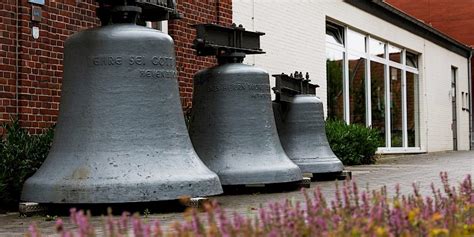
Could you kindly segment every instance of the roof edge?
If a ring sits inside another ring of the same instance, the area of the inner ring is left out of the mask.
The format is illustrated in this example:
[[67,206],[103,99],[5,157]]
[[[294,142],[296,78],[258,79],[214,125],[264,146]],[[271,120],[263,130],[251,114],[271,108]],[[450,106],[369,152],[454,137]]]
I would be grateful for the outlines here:
[[347,3],[373,15],[408,31],[414,34],[431,41],[455,53],[464,57],[469,58],[472,52],[472,48],[456,40],[436,29],[408,14],[396,8],[382,0],[343,0]]

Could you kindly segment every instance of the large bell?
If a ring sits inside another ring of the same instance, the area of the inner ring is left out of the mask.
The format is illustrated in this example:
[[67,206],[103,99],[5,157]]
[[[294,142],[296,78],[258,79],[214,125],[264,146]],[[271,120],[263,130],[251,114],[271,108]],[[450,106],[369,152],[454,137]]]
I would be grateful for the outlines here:
[[202,160],[210,169],[217,173],[223,185],[239,185],[289,183],[302,180],[301,170],[287,157],[282,148],[278,136],[273,116],[268,73],[261,69],[252,66],[241,64],[246,53],[263,53],[259,48],[258,37],[263,33],[249,32],[240,27],[228,28],[215,25],[198,25],[198,36],[195,47],[200,55],[217,55],[219,65],[199,72],[194,76],[194,87],[192,116],[190,126],[190,134],[194,147]]
[[280,139],[284,150],[291,160],[299,166],[303,173],[322,174],[335,173],[339,173],[343,171],[344,167],[342,163],[333,152],[329,144],[326,136],[324,114],[322,101],[315,95],[315,86],[310,84],[308,78],[304,79],[301,74],[295,73],[295,76],[290,77],[284,74],[279,75],[275,75],[277,85],[274,89],[277,94],[277,99],[273,103],[273,109]]
[[[186,127],[179,97],[173,42],[170,36],[159,31],[134,24],[139,7],[130,5],[131,1],[128,6],[118,6],[110,5],[98,13],[111,19],[100,19],[107,25],[78,33],[69,38],[65,44],[64,75],[59,118],[52,148],[44,164],[24,185],[21,200],[41,203],[112,203],[145,202],[177,199],[181,196],[207,196],[221,193],[222,189],[217,175],[208,169],[198,157],[192,146]],[[108,1],[112,4],[119,1]]]

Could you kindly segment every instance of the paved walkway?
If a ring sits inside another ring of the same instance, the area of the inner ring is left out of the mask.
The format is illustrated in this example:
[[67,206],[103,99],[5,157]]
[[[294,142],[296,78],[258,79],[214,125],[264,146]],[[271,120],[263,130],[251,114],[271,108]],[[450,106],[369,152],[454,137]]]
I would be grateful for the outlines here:
[[[474,175],[474,151],[468,152],[452,152],[440,153],[386,157],[382,159],[375,165],[347,167],[353,172],[353,177],[357,182],[360,188],[367,186],[372,190],[387,185],[389,192],[393,192],[395,184],[400,183],[402,193],[408,193],[412,191],[411,184],[414,182],[419,186],[422,193],[427,194],[431,194],[430,183],[440,184],[439,173],[447,170],[451,184],[457,184],[468,174]],[[280,201],[285,199],[302,200],[303,197],[299,191],[292,192],[265,194],[233,195],[216,197],[219,203],[229,212],[236,212],[251,216],[256,214],[257,210],[260,206],[270,202]],[[0,236],[23,236],[29,225],[33,221],[37,222],[44,236],[54,233],[54,221],[45,221],[45,217],[19,217],[19,213],[8,213],[10,214],[0,215]],[[182,218],[181,213],[168,213],[166,214],[149,215],[148,219],[157,219],[161,221],[164,226]],[[335,189],[333,180],[325,182],[312,182],[312,189],[318,184],[327,198],[333,198]],[[101,217],[94,217],[93,220],[99,227],[102,222]],[[66,223],[68,218],[64,218]],[[98,232],[102,231],[98,228]]]

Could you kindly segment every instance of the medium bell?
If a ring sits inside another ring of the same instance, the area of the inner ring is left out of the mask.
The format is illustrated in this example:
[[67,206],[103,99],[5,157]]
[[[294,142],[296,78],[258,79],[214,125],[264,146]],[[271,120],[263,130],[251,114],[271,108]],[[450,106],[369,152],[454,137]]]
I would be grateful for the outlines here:
[[[64,76],[59,118],[52,148],[44,164],[24,185],[21,200],[40,203],[61,203],[72,204],[146,202],[178,199],[184,195],[193,197],[215,195],[223,192],[218,177],[203,164],[193,149],[186,127],[179,97],[173,42],[170,36],[156,30],[136,25],[135,22],[142,6],[139,0],[129,1],[127,6],[114,5],[119,1],[103,1],[98,13],[104,26],[77,33],[65,42]],[[157,8],[162,12],[170,9],[157,5],[147,10],[150,14]],[[152,6],[146,2],[143,7]]]
[[324,114],[322,101],[316,95],[316,89],[317,85],[310,84],[308,75],[304,79],[301,74],[295,73],[295,76],[289,76],[285,74],[275,75],[277,87],[273,88],[276,94],[276,99],[273,103],[273,109],[280,139],[283,147],[290,159],[298,165],[303,173],[311,173],[315,176],[322,174],[341,173],[344,168],[343,164],[336,156],[331,149],[326,136]]
[[195,149],[202,160],[210,169],[217,173],[223,185],[241,185],[290,183],[302,180],[301,170],[287,157],[282,148],[278,136],[273,115],[272,108],[268,73],[261,69],[252,66],[241,64],[246,54],[254,54],[263,53],[259,47],[259,37],[262,33],[245,31],[241,26],[229,28],[208,24],[197,26],[197,38],[194,45],[199,56],[217,55],[219,65],[199,72],[194,77],[193,109],[190,125],[190,135]]

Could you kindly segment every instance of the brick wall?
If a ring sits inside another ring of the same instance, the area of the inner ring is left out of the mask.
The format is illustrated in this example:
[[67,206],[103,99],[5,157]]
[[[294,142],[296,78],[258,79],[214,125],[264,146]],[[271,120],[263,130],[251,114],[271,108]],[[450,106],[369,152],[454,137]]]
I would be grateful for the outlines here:
[[420,0],[414,1],[412,0],[387,0],[387,2],[400,9],[432,26],[458,40],[468,45],[474,46],[474,0],[468,0],[444,1]]
[[[95,15],[95,0],[75,0],[45,1],[46,3],[42,8],[42,22],[36,23],[31,21],[31,4],[26,0],[13,0],[2,0],[0,7],[0,121],[6,121],[17,114],[17,102],[16,97],[18,97],[18,116],[23,126],[29,129],[34,133],[55,123],[57,119],[60,99],[60,91],[63,72],[62,62],[64,41],[75,32],[96,26],[100,23]],[[214,58],[195,58],[191,45],[195,33],[190,24],[213,22],[230,25],[232,18],[232,5],[231,0],[212,1],[178,0],[178,8],[185,18],[178,21],[170,21],[169,28],[170,35],[175,39],[181,96],[185,107],[191,105],[192,89],[192,77],[197,70],[214,65]],[[31,31],[34,26],[39,27],[40,31],[39,39],[33,39]],[[15,32],[19,32],[17,41]],[[17,85],[17,68],[18,70],[18,88]],[[17,22],[17,11],[19,20]],[[14,46],[18,44],[18,48]]]
[[232,24],[232,0],[213,0],[209,1],[189,0],[177,0],[178,11],[183,13],[183,19],[176,21],[170,21],[169,26],[169,33],[175,40],[177,63],[180,91],[183,107],[188,108],[192,105],[192,90],[193,86],[192,79],[195,73],[199,70],[216,65],[215,57],[197,57],[194,51],[191,47],[195,36],[195,30],[191,26],[200,23],[216,23],[227,26]]
[[[26,0],[20,0],[18,6],[15,0],[8,0],[1,6],[6,10],[2,14],[2,23],[6,22],[6,30],[3,23],[0,29],[3,37],[8,36],[9,39],[1,39],[2,49],[8,48],[7,54],[1,52],[2,62],[8,62],[7,67],[0,67],[2,76],[0,83],[4,93],[0,94],[3,105],[0,109],[2,113],[1,119],[5,121],[16,114],[17,105],[16,96],[18,97],[18,116],[23,126],[29,128],[31,132],[38,132],[43,128],[51,126],[57,119],[60,97],[60,91],[63,69],[62,65],[64,41],[67,37],[80,30],[98,25],[95,15],[95,0],[80,1],[76,4],[76,0],[48,1],[42,8],[42,21],[37,23],[31,21],[31,4]],[[39,39],[34,39],[32,35],[32,27],[38,27],[40,32]],[[18,63],[18,88],[16,84],[16,63]],[[16,40],[17,24],[18,22],[18,41]],[[19,20],[17,22],[17,11]],[[18,48],[14,46],[18,43]],[[15,54],[18,49],[18,55]],[[18,95],[15,94],[18,89]]]
[[0,6],[0,115],[0,119],[7,119],[10,114],[16,113],[16,102],[15,98],[16,84],[15,76],[16,66],[16,56],[15,52],[16,38],[16,25],[15,16],[16,9],[15,4],[15,0],[5,0]]

